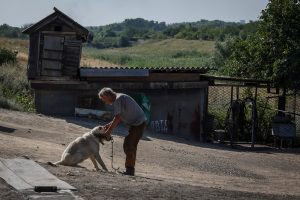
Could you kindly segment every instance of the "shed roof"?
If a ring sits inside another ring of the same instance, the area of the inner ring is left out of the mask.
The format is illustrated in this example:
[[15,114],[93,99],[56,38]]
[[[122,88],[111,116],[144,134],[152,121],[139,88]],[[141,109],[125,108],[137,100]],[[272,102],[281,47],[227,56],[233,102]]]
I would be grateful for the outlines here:
[[50,23],[57,19],[59,19],[66,23],[68,25],[74,28],[75,31],[82,36],[83,40],[86,41],[89,32],[87,29],[76,22],[71,18],[59,10],[55,7],[53,8],[54,12],[33,25],[24,30],[23,29],[23,33],[28,34],[30,34],[39,30]]
[[215,68],[209,67],[186,67],[182,66],[174,67],[162,67],[158,66],[156,67],[141,67],[123,66],[88,66],[90,67],[85,66],[81,66],[80,69],[80,70],[85,71],[93,71],[110,70],[120,71],[125,70],[147,70],[153,72],[187,72],[206,73],[210,70]]
[[204,80],[209,81],[209,84],[213,86],[213,85],[217,85],[244,86],[267,86],[274,85],[274,83],[268,80],[257,79],[245,78],[237,77],[219,76],[205,74],[201,74],[200,76],[200,80]]

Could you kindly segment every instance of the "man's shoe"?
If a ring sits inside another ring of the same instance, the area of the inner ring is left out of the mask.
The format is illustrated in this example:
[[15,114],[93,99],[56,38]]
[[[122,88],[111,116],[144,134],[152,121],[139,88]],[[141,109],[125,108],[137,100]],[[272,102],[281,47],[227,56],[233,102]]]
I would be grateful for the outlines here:
[[132,168],[128,167],[130,168],[126,168],[126,171],[122,173],[123,175],[134,176],[135,174],[135,170],[136,169]]

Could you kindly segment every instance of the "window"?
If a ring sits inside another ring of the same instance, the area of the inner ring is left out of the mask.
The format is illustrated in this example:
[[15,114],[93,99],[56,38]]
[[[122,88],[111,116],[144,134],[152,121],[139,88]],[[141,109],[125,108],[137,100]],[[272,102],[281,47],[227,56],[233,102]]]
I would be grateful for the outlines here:
[[54,31],[61,32],[62,30],[62,26],[55,26],[54,29]]

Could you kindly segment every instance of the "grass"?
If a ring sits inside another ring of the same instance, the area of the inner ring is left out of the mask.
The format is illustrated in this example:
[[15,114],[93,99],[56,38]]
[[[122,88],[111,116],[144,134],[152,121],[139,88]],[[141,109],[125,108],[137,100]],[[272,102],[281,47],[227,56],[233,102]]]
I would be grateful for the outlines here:
[[28,40],[18,39],[12,38],[0,37],[0,47],[11,50],[16,50],[23,53],[28,54],[29,42]]
[[3,48],[13,51],[17,51],[18,52],[17,57],[18,62],[23,66],[26,67],[28,58],[29,40],[17,39],[10,38],[0,37],[0,47]]
[[18,53],[16,62],[10,62],[0,65],[0,107],[9,109],[25,111],[32,112],[35,110],[33,97],[31,93],[29,84],[26,73],[27,69],[28,51],[28,42],[29,41],[25,40],[6,38],[0,37],[0,44],[1,48],[4,48],[11,51],[17,51]]
[[33,96],[31,95],[30,90],[29,84],[27,80],[26,72],[26,68],[25,68],[17,63],[6,63],[1,65],[0,66],[0,107],[14,109],[12,110],[17,110],[33,112],[34,110]]
[[103,49],[99,49],[88,47],[83,47],[83,57],[104,60],[110,63],[114,63],[115,65],[122,66],[140,68],[160,68],[169,67],[177,68],[175,67],[194,68],[208,68],[213,67],[213,62],[212,58],[214,50],[214,42],[210,41],[197,41],[193,40],[171,39],[165,40],[155,40],[144,42],[132,47],[123,48]]

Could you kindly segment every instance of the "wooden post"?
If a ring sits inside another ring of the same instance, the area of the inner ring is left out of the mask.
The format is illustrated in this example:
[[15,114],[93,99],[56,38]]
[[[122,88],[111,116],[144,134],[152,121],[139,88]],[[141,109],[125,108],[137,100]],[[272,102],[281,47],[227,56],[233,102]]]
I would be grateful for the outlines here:
[[[279,96],[278,103],[278,110],[280,110],[285,111],[286,99],[286,88],[283,88],[283,92],[281,96]],[[278,111],[278,116],[283,116],[285,115],[284,112],[282,112]]]
[[294,121],[296,121],[296,113],[297,99],[297,94],[295,90],[294,92],[294,96],[293,107],[294,117]]
[[231,97],[230,106],[232,104],[233,98],[233,86],[231,86]]
[[[202,98],[200,98],[199,107],[199,116],[200,114],[199,119],[200,121],[199,126],[200,124],[199,131],[200,136],[199,138],[200,142],[204,142],[205,140],[205,135],[203,135],[207,133],[204,133],[203,127],[204,125],[204,120],[206,116],[205,114],[203,117],[202,112],[203,112],[205,111],[201,109],[201,105],[205,104],[204,103],[203,101],[202,103]],[[200,95],[202,91],[200,88]],[[204,92],[207,93],[207,92],[208,91]]]

